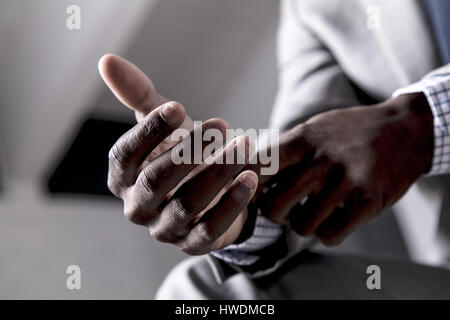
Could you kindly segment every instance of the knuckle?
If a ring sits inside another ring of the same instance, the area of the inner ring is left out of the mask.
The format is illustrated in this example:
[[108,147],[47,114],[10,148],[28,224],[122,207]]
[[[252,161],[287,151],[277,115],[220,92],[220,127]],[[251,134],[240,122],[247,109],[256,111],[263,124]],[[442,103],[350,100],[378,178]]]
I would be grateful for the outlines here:
[[157,190],[159,189],[161,182],[156,173],[157,171],[155,167],[155,166],[150,163],[142,172],[142,174],[138,177],[140,183],[144,188],[147,192],[152,194]]
[[108,189],[112,192],[112,194],[119,198],[122,198],[122,193],[128,188],[128,184],[129,180],[126,174],[125,169],[110,165],[109,167],[107,181],[107,185]]
[[155,229],[150,231],[151,236],[156,240],[160,242],[168,243],[172,243],[176,241],[175,240],[171,233],[166,230],[163,228],[157,228]]
[[171,208],[170,206],[171,212],[172,212],[174,217],[177,217],[181,218],[191,216],[195,214],[196,212],[195,207],[191,202],[186,199],[178,197],[171,201]]
[[163,120],[158,116],[159,117],[150,117],[146,119],[140,123],[141,125],[137,139],[144,141],[157,135],[162,129],[163,124]]
[[181,241],[179,241],[175,244],[178,248],[179,250],[188,255],[194,256],[201,255],[208,253],[210,251],[208,246],[206,244],[199,242],[199,238],[197,234],[193,234],[191,233],[190,235]]
[[304,150],[307,154],[309,158],[313,156],[316,150],[314,146],[312,140],[313,142],[312,135],[313,137],[311,126],[307,123],[302,123],[296,127],[292,130],[286,132],[280,140],[282,143],[287,141],[287,148],[284,148],[285,156],[288,156],[293,154],[298,153],[298,150]]
[[206,223],[202,223],[198,224],[197,229],[198,240],[203,246],[212,244],[216,239],[217,235],[213,228],[209,227]]
[[110,166],[117,166],[121,168],[125,167],[126,157],[123,146],[124,146],[124,143],[122,139],[119,139],[113,146],[110,150],[108,154],[108,158],[110,163]]
[[120,197],[121,191],[122,189],[120,184],[115,177],[112,177],[109,173],[107,183],[108,190],[109,189],[112,193],[114,195],[117,197]]
[[124,208],[124,215],[126,219],[133,223],[137,225],[147,225],[148,220],[147,222],[145,211],[144,213],[135,202],[131,201],[125,201]]
[[310,129],[310,125],[307,123],[302,123],[298,125],[297,125],[295,129],[294,130],[296,135],[302,138],[306,138],[308,136]]
[[223,130],[227,129],[229,126],[227,122],[224,119],[220,118],[211,118],[202,124],[202,131],[203,133],[208,130],[211,129],[217,129],[222,131]]
[[296,127],[295,133],[297,137],[298,143],[312,147],[311,141],[312,141],[311,137],[314,136],[314,130],[312,125],[308,123],[302,123]]
[[138,215],[137,210],[134,208],[130,208],[127,206],[125,206],[124,211],[124,215],[126,218],[128,220],[133,223],[136,223],[138,219],[137,220]]
[[180,244],[178,248],[179,248],[179,250],[188,255],[195,256],[195,255],[199,255],[203,254],[203,252],[197,248],[183,243],[184,244]]

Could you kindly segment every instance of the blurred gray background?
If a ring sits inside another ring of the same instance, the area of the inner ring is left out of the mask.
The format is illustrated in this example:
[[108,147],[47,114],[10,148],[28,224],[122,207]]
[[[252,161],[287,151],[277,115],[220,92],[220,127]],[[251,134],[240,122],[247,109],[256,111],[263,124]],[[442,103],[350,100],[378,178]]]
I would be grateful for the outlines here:
[[[145,229],[132,225],[123,218],[121,202],[106,196],[49,194],[45,186],[48,176],[68,150],[83,121],[90,116],[105,120],[134,122],[134,114],[115,100],[98,75],[97,61],[105,53],[116,53],[134,62],[150,76],[163,95],[183,102],[193,120],[205,120],[211,117],[223,117],[235,128],[263,128],[267,125],[277,88],[276,57],[276,37],[278,21],[278,0],[127,0],[73,0],[0,0],[0,265],[0,299],[92,299],[151,299],[167,272],[184,257],[176,248],[153,241]],[[409,242],[406,249],[393,216],[387,215],[376,224],[357,233],[347,240],[339,251],[369,254],[383,253],[403,257],[410,255],[418,261],[431,262],[424,229],[433,230],[433,226],[409,225]],[[73,264],[80,265],[82,273],[82,290],[66,290],[66,267]],[[66,8],[72,4],[81,6],[81,30],[67,30],[66,25]],[[422,230],[422,242],[415,241],[416,228]],[[408,200],[413,206],[415,194],[411,193]]]

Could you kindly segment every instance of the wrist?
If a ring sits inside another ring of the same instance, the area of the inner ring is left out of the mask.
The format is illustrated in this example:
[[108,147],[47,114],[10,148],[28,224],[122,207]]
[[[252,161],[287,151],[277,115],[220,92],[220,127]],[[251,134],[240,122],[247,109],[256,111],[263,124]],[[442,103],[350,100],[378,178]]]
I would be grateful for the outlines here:
[[392,115],[399,118],[399,124],[402,129],[408,138],[407,140],[411,148],[411,151],[414,156],[411,160],[414,167],[416,167],[420,174],[424,174],[428,172],[432,166],[434,147],[434,133],[433,114],[425,94],[421,93],[410,93],[401,95],[384,103]]

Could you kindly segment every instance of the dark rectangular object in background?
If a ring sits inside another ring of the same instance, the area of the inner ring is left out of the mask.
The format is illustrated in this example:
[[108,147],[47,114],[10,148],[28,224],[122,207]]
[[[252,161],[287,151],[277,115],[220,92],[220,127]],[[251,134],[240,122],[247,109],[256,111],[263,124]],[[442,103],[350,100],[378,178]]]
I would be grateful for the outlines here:
[[93,119],[88,119],[83,124],[69,149],[50,176],[48,183],[48,190],[52,193],[86,194],[93,195],[112,195],[107,187],[108,157],[108,152],[117,139],[133,126],[131,124]]

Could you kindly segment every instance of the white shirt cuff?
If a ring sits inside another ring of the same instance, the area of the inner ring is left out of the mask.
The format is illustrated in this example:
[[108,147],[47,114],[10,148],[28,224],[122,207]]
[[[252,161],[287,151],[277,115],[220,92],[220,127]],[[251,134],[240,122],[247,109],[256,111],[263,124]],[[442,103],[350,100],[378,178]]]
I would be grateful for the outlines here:
[[393,96],[396,97],[403,94],[422,92],[426,95],[429,104],[433,114],[434,130],[434,149],[432,166],[427,175],[435,175],[449,173],[450,171],[450,74],[441,75],[437,74],[435,75],[424,79],[410,86],[398,90],[394,92]]

